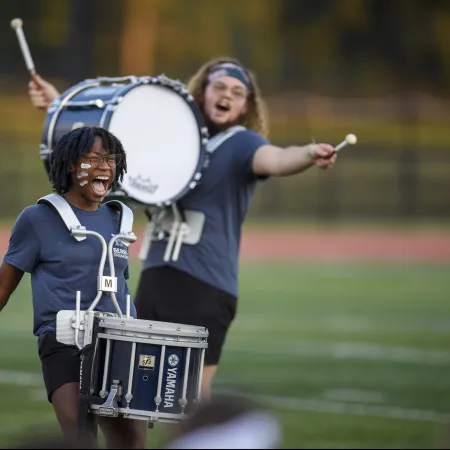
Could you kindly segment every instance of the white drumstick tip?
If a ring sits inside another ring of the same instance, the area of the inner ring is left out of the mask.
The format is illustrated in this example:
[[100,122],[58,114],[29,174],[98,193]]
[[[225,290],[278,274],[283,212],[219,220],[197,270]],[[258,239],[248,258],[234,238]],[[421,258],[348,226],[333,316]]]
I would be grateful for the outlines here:
[[337,152],[341,150],[348,145],[352,145],[356,144],[357,140],[357,137],[353,134],[349,134],[344,138],[346,139],[334,148],[334,151]]
[[357,139],[356,135],[352,134],[348,134],[345,139],[348,144],[351,145],[355,145],[357,141]]
[[22,19],[18,18],[16,18],[10,21],[12,22],[10,23],[12,28],[15,29],[23,26],[23,22]]

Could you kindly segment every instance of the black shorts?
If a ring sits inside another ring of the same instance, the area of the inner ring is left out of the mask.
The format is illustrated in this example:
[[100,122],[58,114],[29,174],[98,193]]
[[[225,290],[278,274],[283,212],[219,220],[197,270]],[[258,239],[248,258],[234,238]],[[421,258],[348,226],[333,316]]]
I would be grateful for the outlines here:
[[228,329],[235,316],[237,307],[237,298],[184,272],[167,266],[147,269],[142,272],[135,298],[138,319],[203,326],[209,330],[208,347],[205,353],[205,365],[218,365]]
[[42,339],[39,351],[39,355],[41,360],[43,376],[49,402],[51,402],[51,397],[54,391],[65,384],[73,382],[79,383],[80,379],[80,350],[75,346],[71,346],[63,344],[57,341],[55,332],[46,332]]

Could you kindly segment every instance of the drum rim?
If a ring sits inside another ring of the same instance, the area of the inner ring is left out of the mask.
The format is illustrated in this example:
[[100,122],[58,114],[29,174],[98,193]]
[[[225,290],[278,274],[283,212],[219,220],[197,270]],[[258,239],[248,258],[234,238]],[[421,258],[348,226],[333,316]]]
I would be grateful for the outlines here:
[[153,332],[158,333],[156,332],[164,333],[164,331],[176,332],[177,330],[181,335],[184,329],[187,332],[192,332],[196,331],[202,333],[206,331],[205,327],[201,325],[194,325],[170,322],[140,319],[120,317],[105,316],[101,318],[105,328],[108,328],[108,322],[115,326],[119,325],[123,323],[125,327],[127,323],[133,326],[147,325],[147,329],[151,329]]
[[[163,201],[152,203],[145,203],[131,196],[119,182],[115,189],[121,190],[136,203],[149,207],[159,207],[170,206],[179,200],[196,187],[201,176],[201,172],[208,156],[207,145],[209,138],[209,134],[204,117],[193,97],[188,91],[184,84],[176,80],[169,79],[163,75],[155,77],[140,77],[136,83],[127,85],[120,95],[118,91],[116,95],[111,101],[117,101],[131,90],[143,85],[157,85],[170,90],[180,96],[185,102],[193,114],[196,121],[200,147],[199,150],[199,157],[195,169],[189,178],[189,180],[179,193],[168,199]],[[109,127],[114,111],[111,110],[104,122],[105,128]],[[195,181],[195,185],[192,189],[190,185]],[[181,92],[183,87],[186,88],[186,92]],[[179,89],[175,89],[175,85],[179,85]],[[105,108],[105,114],[109,111]]]

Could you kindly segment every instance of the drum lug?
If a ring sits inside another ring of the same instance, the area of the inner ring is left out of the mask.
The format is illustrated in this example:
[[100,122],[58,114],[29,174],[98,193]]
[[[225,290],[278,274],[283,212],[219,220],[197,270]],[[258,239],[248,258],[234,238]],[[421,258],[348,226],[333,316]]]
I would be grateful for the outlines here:
[[179,402],[180,407],[181,405],[182,411],[181,413],[184,414],[184,411],[186,407],[188,404],[188,402],[186,398],[181,398],[180,397]]
[[108,417],[113,417],[117,418],[119,415],[118,402],[122,394],[122,386],[120,386],[120,381],[114,380],[109,393],[108,397],[104,403],[99,407],[98,412],[99,416]]
[[162,402],[162,399],[160,395],[156,395],[158,396],[155,396],[154,400],[156,405],[156,409],[157,413],[159,411],[159,407]]

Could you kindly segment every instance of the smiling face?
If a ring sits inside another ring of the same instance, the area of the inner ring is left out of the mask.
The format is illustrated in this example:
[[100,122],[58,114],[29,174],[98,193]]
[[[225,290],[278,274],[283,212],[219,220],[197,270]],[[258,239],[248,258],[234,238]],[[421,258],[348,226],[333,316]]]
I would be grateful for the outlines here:
[[66,195],[74,205],[84,209],[97,209],[98,203],[102,202],[107,193],[114,181],[115,173],[118,162],[119,164],[118,156],[103,148],[102,139],[96,136],[92,147],[87,155],[81,155],[78,159],[74,167],[71,168],[71,176],[72,182],[70,191]]
[[211,123],[219,129],[227,128],[238,123],[240,118],[247,112],[247,101],[248,91],[246,86],[239,80],[230,76],[223,76],[218,78],[213,79],[207,86],[204,93],[204,100],[203,105],[204,111],[207,121]]

